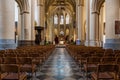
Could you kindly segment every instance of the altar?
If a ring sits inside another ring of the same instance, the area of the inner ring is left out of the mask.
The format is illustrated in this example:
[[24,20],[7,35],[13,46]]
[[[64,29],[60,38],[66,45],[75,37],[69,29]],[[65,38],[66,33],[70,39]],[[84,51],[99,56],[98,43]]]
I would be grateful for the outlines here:
[[61,45],[65,44],[65,41],[61,40],[59,42],[60,46]]
[[65,42],[64,35],[62,33],[59,37],[59,44],[61,45],[65,44]]

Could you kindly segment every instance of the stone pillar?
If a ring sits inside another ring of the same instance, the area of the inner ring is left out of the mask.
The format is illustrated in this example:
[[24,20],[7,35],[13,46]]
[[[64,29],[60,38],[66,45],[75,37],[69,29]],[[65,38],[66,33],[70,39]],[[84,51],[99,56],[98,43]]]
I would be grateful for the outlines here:
[[52,25],[51,29],[52,33],[51,37],[52,39],[51,41],[53,44],[54,40],[54,35],[55,37],[54,32],[54,14],[52,17]]
[[60,19],[61,17],[59,13],[58,14],[58,37],[60,34]]
[[83,45],[85,45],[86,37],[86,10],[87,12],[86,7],[86,0],[83,0],[83,25],[82,34],[82,38],[83,42],[82,40]]
[[15,0],[10,0],[8,3],[8,0],[0,0],[0,7],[1,5],[0,10],[0,49],[15,48],[16,48],[15,39]]
[[53,17],[55,17],[51,15],[50,18],[49,31],[49,41],[52,42],[53,40],[52,36],[53,38]]
[[18,29],[17,27],[18,31],[18,40],[21,40],[22,39],[21,30],[21,24],[22,26],[21,21],[21,15],[20,8],[17,9],[19,9],[18,12]]
[[74,38],[73,39],[75,43],[76,37],[76,29],[74,27]]
[[[41,26],[44,27],[44,28],[42,31],[42,37],[43,41],[42,39],[43,42],[42,42],[44,45],[45,35],[45,31],[43,30],[45,30],[45,9],[44,2],[42,2],[43,4],[42,8],[42,12],[41,17],[42,15],[41,20]],[[44,1],[46,0],[42,0]]]
[[90,24],[90,46],[99,46],[99,12],[95,11],[92,11],[90,21],[91,21]]
[[[79,37],[79,33],[80,34],[78,30],[79,30],[79,24],[78,26],[79,21],[78,14],[79,16],[78,12],[79,13],[78,7],[80,3],[79,2],[78,4],[79,0],[76,0],[76,27],[75,25],[76,29],[76,40],[75,41],[79,39],[80,41]],[[71,27],[70,29],[70,34],[71,32]],[[70,40],[71,40],[71,39],[70,38]]]
[[66,14],[64,14],[64,35],[67,35],[65,34],[66,32]]
[[111,48],[116,49],[120,49],[120,37],[119,39],[118,34],[115,34],[115,21],[118,20],[119,20],[119,14],[120,0],[106,0],[106,22],[105,31],[106,37],[106,41],[104,45],[105,48]]
[[45,34],[46,40],[48,43],[49,39],[49,20],[48,13],[46,13],[45,20],[46,20],[45,25]]
[[103,33],[104,29],[104,10],[105,6],[102,6],[100,11],[99,22],[99,38],[100,46],[103,47],[103,39],[104,31]]
[[89,36],[90,30],[89,32],[90,26],[90,11],[91,5],[90,4],[91,0],[86,0],[86,11],[87,9],[86,14],[86,40],[85,45],[88,46],[89,46]]
[[30,17],[31,17],[29,13],[24,12],[22,15],[23,16],[24,24],[23,22],[24,30],[24,36],[23,40],[31,40],[31,24]]
[[83,4],[79,2],[81,1],[79,0],[78,0],[77,4],[78,2],[77,7],[77,18],[78,16],[77,21],[78,33],[78,38],[81,42],[80,41],[81,46],[82,44],[83,39],[82,41],[83,37],[82,39],[84,33],[83,32]]
[[69,29],[70,27],[70,33],[71,39],[74,39],[74,20],[72,18],[72,24],[71,22]]
[[37,0],[37,22],[36,20],[37,24],[36,26],[40,26],[40,21],[41,15],[40,17],[41,11],[40,12],[41,8],[40,0]]
[[[25,8],[22,10],[22,12],[21,12],[21,40],[19,41],[19,44],[20,46],[24,46],[24,45],[31,45],[32,43],[31,43],[31,0],[28,0],[28,3],[23,6],[27,6],[27,8]],[[27,4],[29,4],[27,5]],[[28,5],[30,5],[28,6]]]
[[[44,9],[45,11],[44,4],[44,0],[37,0],[38,2],[37,1],[38,5],[37,3],[38,10],[38,14],[37,25],[38,26],[44,27],[45,25],[45,13]],[[41,34],[41,38],[42,40],[41,44],[45,43],[44,42],[45,35],[44,34],[44,30],[42,30]]]
[[35,37],[35,11],[34,13],[35,9],[35,0],[31,0],[31,40],[34,45]]

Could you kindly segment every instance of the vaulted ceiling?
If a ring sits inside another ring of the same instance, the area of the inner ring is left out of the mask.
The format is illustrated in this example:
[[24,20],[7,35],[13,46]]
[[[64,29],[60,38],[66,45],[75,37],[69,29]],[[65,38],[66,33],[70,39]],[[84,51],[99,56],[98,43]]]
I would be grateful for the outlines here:
[[46,7],[45,12],[47,12],[49,10],[50,6],[55,5],[53,4],[58,4],[62,2],[66,3],[65,4],[69,3],[73,8],[74,12],[76,8],[76,4],[75,0],[45,0],[45,9]]

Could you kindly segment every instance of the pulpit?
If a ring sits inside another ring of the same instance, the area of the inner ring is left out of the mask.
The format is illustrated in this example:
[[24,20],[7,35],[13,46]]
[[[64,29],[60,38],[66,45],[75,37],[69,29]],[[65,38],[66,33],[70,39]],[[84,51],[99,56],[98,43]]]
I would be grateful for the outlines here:
[[35,44],[39,45],[41,41],[41,31],[45,28],[40,26],[35,26],[35,29],[37,33],[36,32],[35,39]]

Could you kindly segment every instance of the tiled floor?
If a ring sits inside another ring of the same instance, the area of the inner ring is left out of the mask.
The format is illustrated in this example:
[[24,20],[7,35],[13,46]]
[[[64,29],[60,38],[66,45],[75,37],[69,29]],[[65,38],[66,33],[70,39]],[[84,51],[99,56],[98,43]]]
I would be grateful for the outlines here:
[[80,71],[79,67],[78,66],[72,58],[68,53],[65,48],[56,48],[53,53],[48,59],[46,62],[42,67],[41,71],[37,71],[37,75],[36,76],[33,80],[85,80],[84,73],[85,72]]

